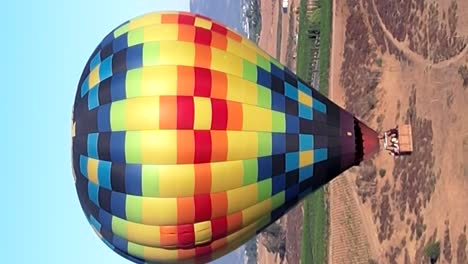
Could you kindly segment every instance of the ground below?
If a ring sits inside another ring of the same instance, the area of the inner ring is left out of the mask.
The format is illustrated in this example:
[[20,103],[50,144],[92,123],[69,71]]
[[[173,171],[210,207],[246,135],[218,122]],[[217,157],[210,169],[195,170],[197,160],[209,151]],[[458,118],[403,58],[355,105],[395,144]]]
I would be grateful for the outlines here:
[[[373,259],[380,263],[425,263],[424,246],[433,241],[440,241],[441,249],[440,263],[468,263],[467,256],[466,228],[468,216],[464,211],[468,206],[468,115],[464,114],[468,104],[468,90],[464,83],[463,69],[468,63],[468,1],[443,0],[433,1],[412,0],[402,1],[372,0],[335,0],[330,77],[330,94],[333,99],[372,127],[379,130],[391,128],[400,123],[409,123],[413,126],[414,150],[412,155],[394,159],[382,150],[372,161],[345,174],[330,184],[330,263],[363,263],[365,258]],[[346,251],[353,240],[358,240],[354,255]],[[356,256],[352,261],[344,262],[339,260],[344,257]],[[347,215],[348,222],[342,220]]]

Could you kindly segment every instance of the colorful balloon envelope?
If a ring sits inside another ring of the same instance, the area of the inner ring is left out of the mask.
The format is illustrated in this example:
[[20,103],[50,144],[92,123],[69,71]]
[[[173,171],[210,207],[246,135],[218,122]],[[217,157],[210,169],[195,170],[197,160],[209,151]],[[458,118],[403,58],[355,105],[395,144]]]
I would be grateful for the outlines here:
[[137,263],[170,262],[206,262],[217,258],[240,246],[280,217],[299,200],[352,166],[357,165],[378,149],[378,138],[375,132],[312,88],[253,43],[219,23],[203,16],[182,12],[150,13],[125,22],[102,40],[87,63],[78,86],[73,112],[72,145],[73,168],[77,192],[83,210],[92,227],[106,244],[120,255]]

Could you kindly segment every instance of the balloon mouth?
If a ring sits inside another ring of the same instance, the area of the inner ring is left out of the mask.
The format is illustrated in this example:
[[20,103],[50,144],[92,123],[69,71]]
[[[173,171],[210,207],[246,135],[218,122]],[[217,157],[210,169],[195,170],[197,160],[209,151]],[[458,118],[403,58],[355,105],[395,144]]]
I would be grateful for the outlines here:
[[380,143],[379,144],[378,134],[376,131],[370,128],[359,120],[355,119],[355,124],[356,146],[356,153],[357,163],[370,159],[378,152]]

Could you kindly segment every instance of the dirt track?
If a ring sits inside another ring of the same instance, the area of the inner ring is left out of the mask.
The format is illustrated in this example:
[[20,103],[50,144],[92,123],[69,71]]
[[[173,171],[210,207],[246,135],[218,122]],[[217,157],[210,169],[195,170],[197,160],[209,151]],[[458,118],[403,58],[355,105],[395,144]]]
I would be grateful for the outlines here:
[[405,43],[400,41],[393,36],[391,32],[389,32],[378,11],[374,0],[370,0],[374,14],[378,21],[379,25],[384,33],[387,40],[392,42],[393,45],[412,61],[421,64],[431,65],[432,68],[444,68],[448,66],[453,63],[455,63],[461,59],[466,57],[468,50],[468,45],[465,45],[463,49],[454,56],[436,63],[434,63],[428,60],[421,55],[411,50]]

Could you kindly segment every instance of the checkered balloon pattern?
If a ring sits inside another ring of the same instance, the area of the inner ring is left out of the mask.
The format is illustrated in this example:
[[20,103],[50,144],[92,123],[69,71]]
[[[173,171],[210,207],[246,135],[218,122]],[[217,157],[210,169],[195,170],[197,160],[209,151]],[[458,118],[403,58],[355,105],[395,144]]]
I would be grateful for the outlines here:
[[354,131],[355,122],[353,117],[306,84],[281,64],[247,39],[209,18],[185,12],[148,13],[125,22],[104,38],[93,53],[86,65],[79,83],[73,110],[72,145],[73,168],[78,196],[85,215],[100,238],[117,253],[136,263],[185,262],[202,263],[218,258],[237,248],[280,217],[303,197],[324,184],[344,170],[355,164],[356,138],[343,136],[343,131]]

